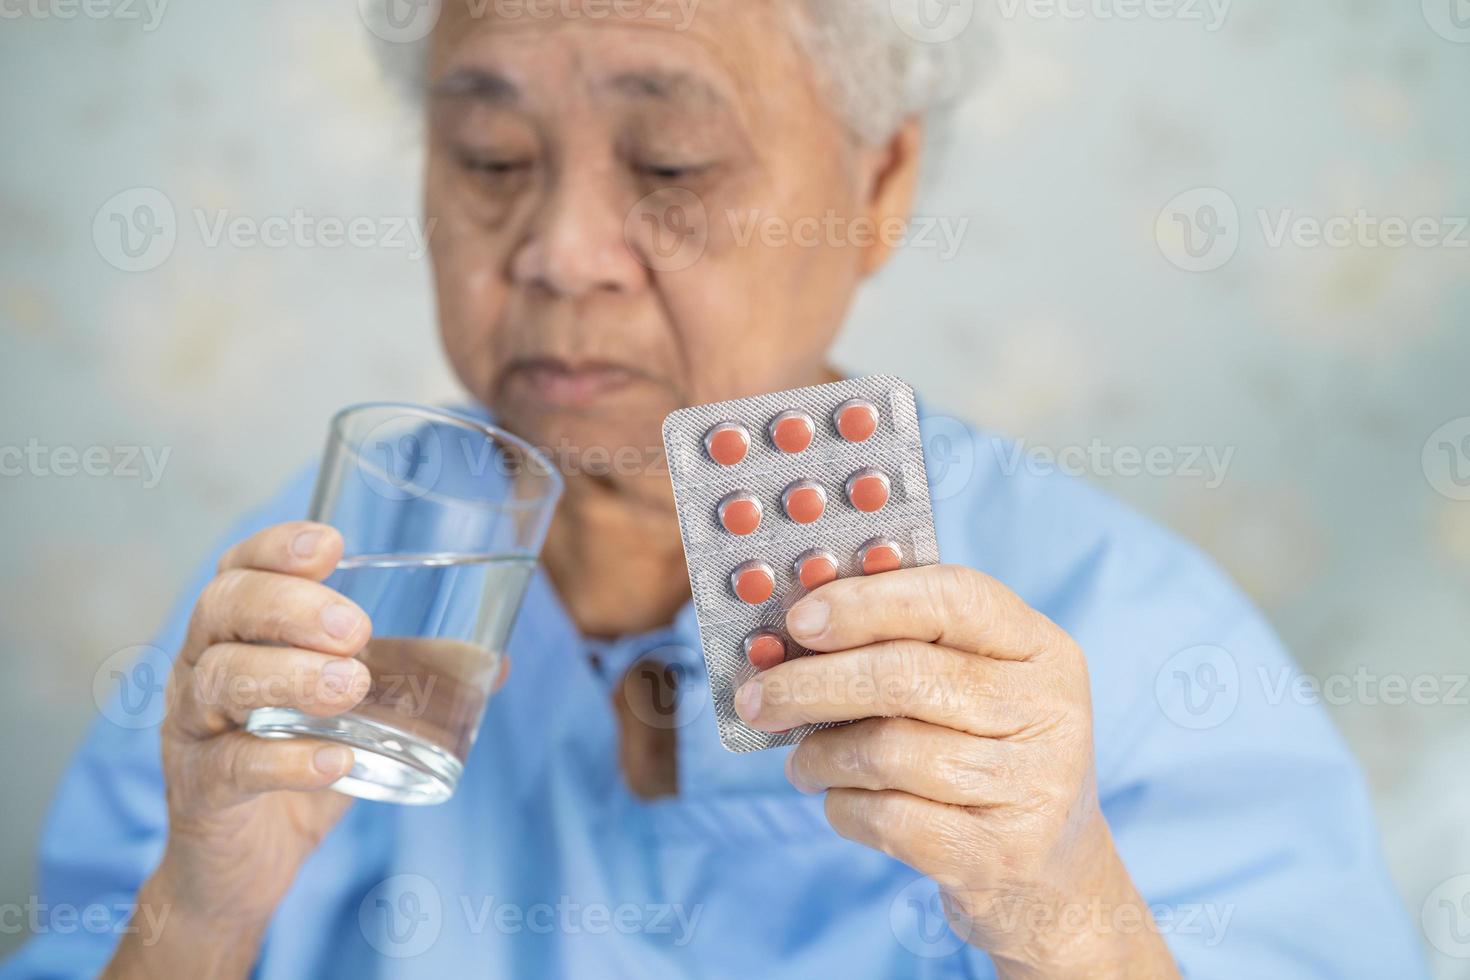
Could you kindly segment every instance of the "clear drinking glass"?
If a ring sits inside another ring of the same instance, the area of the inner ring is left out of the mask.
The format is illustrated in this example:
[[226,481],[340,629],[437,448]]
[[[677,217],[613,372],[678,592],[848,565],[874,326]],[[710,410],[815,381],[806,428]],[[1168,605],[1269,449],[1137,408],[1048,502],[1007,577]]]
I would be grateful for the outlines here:
[[372,673],[371,691],[353,711],[327,719],[284,708],[257,709],[247,719],[246,729],[261,737],[313,736],[353,747],[355,766],[331,788],[361,798],[411,804],[441,803],[453,794],[474,740],[510,633],[564,483],[549,461],[526,442],[471,417],[417,406],[379,403],[347,408],[334,417],[308,518],[337,527],[346,541],[342,560],[326,584],[356,602],[372,618],[373,637],[359,656]]

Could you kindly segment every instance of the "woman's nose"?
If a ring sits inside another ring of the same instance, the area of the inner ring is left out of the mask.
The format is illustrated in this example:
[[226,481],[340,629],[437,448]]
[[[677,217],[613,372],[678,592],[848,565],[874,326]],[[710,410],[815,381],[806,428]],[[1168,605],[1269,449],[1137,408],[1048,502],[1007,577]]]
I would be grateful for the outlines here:
[[647,281],[648,271],[629,245],[625,232],[628,215],[618,202],[623,195],[596,173],[565,174],[544,201],[512,259],[512,276],[517,283],[541,288],[560,296],[575,298],[594,292],[632,293]]

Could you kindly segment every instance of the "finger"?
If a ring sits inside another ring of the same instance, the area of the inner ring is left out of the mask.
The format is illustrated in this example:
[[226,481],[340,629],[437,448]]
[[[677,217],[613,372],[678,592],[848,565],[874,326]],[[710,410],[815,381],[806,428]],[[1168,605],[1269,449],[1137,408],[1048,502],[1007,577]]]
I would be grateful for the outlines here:
[[343,541],[339,532],[328,525],[297,520],[269,527],[230,547],[219,560],[218,572],[245,568],[276,572],[322,581],[335,569],[343,551]]
[[205,648],[216,643],[238,641],[277,644],[344,656],[357,652],[368,642],[372,624],[359,606],[321,583],[280,573],[238,568],[224,571],[207,585],[194,610],[184,653],[185,662],[194,663]]
[[1004,663],[913,640],[892,640],[840,652],[796,658],[753,677],[735,693],[734,708],[746,725],[759,731],[778,732],[808,724],[850,721],[873,717],[906,717],[984,737],[1013,737],[1045,715],[1048,688],[1016,672],[1032,670],[1030,665]]
[[345,745],[311,738],[265,739],[243,732],[233,732],[200,744],[190,763],[189,778],[199,796],[208,807],[221,808],[237,804],[262,793],[281,790],[309,791],[324,789],[349,772],[353,764],[353,751]]
[[1013,770],[1018,749],[1013,743],[976,737],[910,719],[890,718],[867,720],[811,733],[786,759],[786,776],[799,791],[811,794],[837,788],[896,790],[935,802],[965,806],[983,806],[1019,802]]
[[824,586],[788,610],[786,622],[790,636],[808,649],[824,653],[892,639],[914,639],[1006,660],[1028,660],[1069,639],[1054,623],[1030,607],[1000,582],[975,570],[958,566],[925,566],[876,575],[840,579]]
[[237,643],[221,643],[207,648],[198,660],[177,703],[179,729],[198,738],[211,736],[243,723],[250,712],[265,707],[290,707],[314,716],[329,717],[348,711],[366,697],[372,681],[368,668],[356,659],[297,649]]
[[966,838],[976,833],[976,821],[965,819],[969,811],[924,799],[896,790],[869,790],[845,788],[829,790],[825,799],[825,813],[829,823],[840,836],[880,851],[927,875],[952,874],[954,867],[949,858],[957,850],[966,852],[972,861],[992,850]]

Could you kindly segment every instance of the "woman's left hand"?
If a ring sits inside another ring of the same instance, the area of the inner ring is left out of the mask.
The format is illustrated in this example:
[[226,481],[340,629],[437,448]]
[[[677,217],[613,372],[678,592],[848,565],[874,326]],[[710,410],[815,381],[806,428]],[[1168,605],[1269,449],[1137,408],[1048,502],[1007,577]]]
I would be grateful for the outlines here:
[[750,727],[774,733],[811,723],[854,722],[809,734],[787,759],[788,778],[805,793],[826,792],[825,815],[838,834],[884,852],[934,879],[942,891],[946,914],[957,934],[990,954],[1003,976],[1177,976],[1175,965],[1114,847],[1096,795],[1089,678],[1083,652],[1063,630],[992,578],[966,567],[932,566],[831,582],[794,606],[787,615],[787,630],[796,641],[819,655],[796,658],[759,675],[736,692],[736,710]]

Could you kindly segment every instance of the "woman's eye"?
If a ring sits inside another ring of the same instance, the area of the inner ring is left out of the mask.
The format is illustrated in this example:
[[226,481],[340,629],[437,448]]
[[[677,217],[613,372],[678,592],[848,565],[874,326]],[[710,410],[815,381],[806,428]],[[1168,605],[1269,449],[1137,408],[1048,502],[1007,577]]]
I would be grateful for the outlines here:
[[709,165],[693,165],[662,163],[639,163],[635,168],[641,176],[655,180],[666,181],[674,181],[693,178],[699,176],[710,169]]
[[470,158],[466,157],[461,161],[466,169],[491,176],[502,177],[522,173],[530,169],[530,162],[525,160]]

